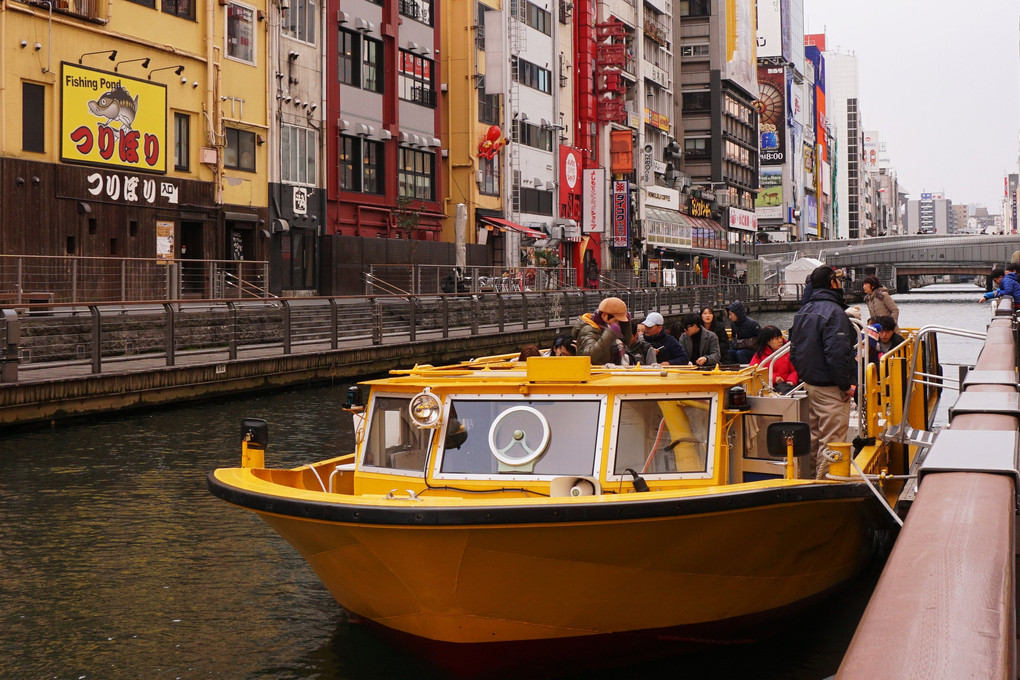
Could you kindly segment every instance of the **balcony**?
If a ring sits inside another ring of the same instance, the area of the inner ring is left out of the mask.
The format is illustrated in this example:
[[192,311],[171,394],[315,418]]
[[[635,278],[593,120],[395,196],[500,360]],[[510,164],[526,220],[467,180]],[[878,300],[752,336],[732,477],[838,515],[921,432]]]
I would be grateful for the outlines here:
[[430,88],[420,87],[412,87],[410,90],[410,96],[409,101],[432,108],[436,108],[436,91]]
[[[101,3],[97,0],[54,0],[52,7],[54,13],[68,15],[98,23],[102,21],[102,17],[100,11]],[[45,0],[30,0],[26,4],[49,11],[50,7],[50,3]]]

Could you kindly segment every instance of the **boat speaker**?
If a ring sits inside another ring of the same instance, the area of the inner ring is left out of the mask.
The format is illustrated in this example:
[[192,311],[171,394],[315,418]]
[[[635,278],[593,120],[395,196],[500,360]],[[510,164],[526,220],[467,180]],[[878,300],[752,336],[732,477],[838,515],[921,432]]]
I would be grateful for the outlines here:
[[550,482],[550,497],[577,497],[597,495],[601,494],[601,490],[599,482],[596,478],[590,477],[555,477]]

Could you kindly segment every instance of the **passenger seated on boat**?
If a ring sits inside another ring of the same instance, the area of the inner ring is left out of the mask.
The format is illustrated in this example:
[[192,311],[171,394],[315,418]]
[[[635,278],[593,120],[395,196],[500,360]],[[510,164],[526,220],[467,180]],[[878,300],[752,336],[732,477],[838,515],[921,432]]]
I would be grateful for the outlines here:
[[572,328],[572,336],[576,341],[578,355],[590,356],[592,365],[617,364],[622,366],[622,358],[630,341],[633,331],[626,305],[619,297],[607,297],[601,301],[597,311],[579,316]]
[[[762,329],[756,341],[755,347],[756,351],[750,362],[750,366],[757,366],[781,348],[788,342],[778,327],[771,325],[765,325]],[[777,359],[773,359],[770,363],[773,379],[773,386],[778,393],[785,394],[795,388],[799,381],[796,371],[791,362],[789,352]]]
[[570,335],[560,335],[555,338],[550,352],[550,356],[576,356],[577,352],[577,348],[575,342]]

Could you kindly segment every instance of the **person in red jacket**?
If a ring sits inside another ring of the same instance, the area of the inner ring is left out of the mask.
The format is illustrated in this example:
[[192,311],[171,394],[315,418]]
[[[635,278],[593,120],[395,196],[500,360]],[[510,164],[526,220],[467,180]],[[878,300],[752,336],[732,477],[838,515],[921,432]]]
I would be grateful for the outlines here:
[[[750,362],[750,366],[756,366],[788,342],[778,327],[766,324],[761,330],[756,340],[755,353]],[[790,359],[790,354],[786,354],[772,361],[773,381],[776,391],[784,394],[792,390],[799,382],[797,373]]]

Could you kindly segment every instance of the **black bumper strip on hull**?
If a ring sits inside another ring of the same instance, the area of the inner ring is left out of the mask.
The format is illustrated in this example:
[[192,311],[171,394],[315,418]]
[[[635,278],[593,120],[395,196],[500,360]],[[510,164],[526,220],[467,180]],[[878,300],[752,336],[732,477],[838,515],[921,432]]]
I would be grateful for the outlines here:
[[673,517],[739,510],[782,504],[862,498],[877,502],[864,483],[820,484],[732,492],[693,497],[643,500],[638,498],[625,502],[560,504],[545,503],[525,506],[448,507],[369,506],[288,498],[240,489],[223,483],[211,471],[206,478],[212,494],[227,502],[256,511],[300,518],[342,523],[411,526],[505,525],[520,524],[595,522]]

